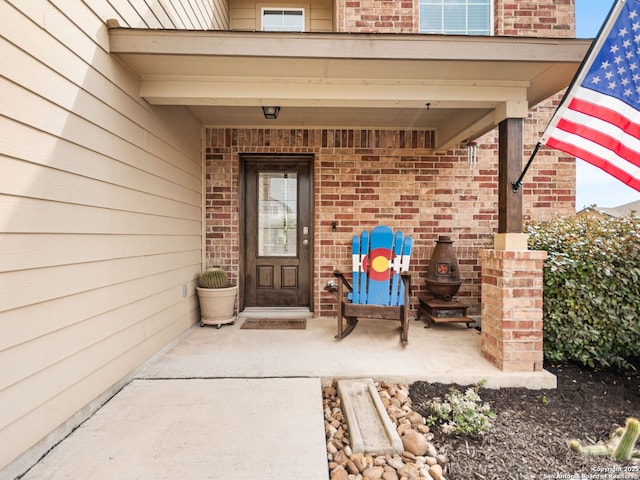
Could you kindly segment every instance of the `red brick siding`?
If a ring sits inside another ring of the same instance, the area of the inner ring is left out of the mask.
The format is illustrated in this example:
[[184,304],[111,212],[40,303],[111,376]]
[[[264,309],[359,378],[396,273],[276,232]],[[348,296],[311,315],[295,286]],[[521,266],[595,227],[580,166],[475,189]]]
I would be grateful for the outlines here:
[[337,12],[338,16],[337,27],[337,32],[362,33],[418,33],[418,16],[419,6],[418,0],[347,0],[338,2]]
[[531,0],[527,1],[509,0],[494,0],[495,21],[494,28],[495,35],[559,38],[559,37],[570,38],[575,37],[575,0]]

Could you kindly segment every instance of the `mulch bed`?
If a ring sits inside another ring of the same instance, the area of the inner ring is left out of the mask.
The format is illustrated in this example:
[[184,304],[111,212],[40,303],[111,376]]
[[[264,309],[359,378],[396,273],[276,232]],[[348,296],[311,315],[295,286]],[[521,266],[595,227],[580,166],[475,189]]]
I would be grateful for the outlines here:
[[[447,480],[502,480],[570,478],[575,479],[640,479],[640,464],[620,463],[607,458],[580,455],[570,450],[567,443],[572,439],[578,439],[583,444],[605,442],[617,427],[623,426],[628,416],[640,417],[640,358],[633,361],[637,369],[627,371],[591,369],[574,364],[549,364],[544,367],[558,377],[558,388],[553,390],[530,390],[522,388],[480,389],[480,396],[497,415],[491,431],[483,436],[454,436],[442,434],[436,427],[432,428],[435,447],[449,457],[446,475]],[[410,395],[414,408],[426,417],[430,413],[417,406],[437,397],[443,398],[453,386],[463,392],[465,387],[417,382],[410,386]]]

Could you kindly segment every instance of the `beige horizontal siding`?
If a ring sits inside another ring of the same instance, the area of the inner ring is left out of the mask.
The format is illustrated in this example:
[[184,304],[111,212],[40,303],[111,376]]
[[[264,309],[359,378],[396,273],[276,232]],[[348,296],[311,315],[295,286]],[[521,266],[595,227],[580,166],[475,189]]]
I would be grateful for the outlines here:
[[196,281],[202,265],[202,178],[201,125],[182,107],[152,107],[139,97],[139,80],[109,52],[106,18],[118,18],[122,25],[157,28],[213,28],[216,10],[209,0],[134,0],[40,1],[0,0],[0,94],[0,317],[0,443],[0,477],[18,474],[32,455],[20,457],[34,445],[44,451],[57,440],[55,431],[197,320]]
[[[54,168],[70,172],[79,176],[94,177],[119,185],[134,185],[144,182],[150,192],[158,194],[162,193],[179,201],[191,203],[199,196],[198,175],[191,165],[181,166],[151,154],[135,145],[129,145],[139,153],[127,163],[114,161],[114,155],[119,154],[117,150],[109,157],[106,151],[95,151],[88,148],[89,142],[96,143],[94,138],[87,139],[84,145],[79,145],[75,138],[63,138],[53,132],[47,133],[31,125],[0,117],[0,129],[9,137],[21,138],[26,135],[33,140],[34,144],[26,144],[18,142],[4,142],[3,151],[5,158],[23,159],[27,158],[32,163],[45,167],[54,148],[59,158]],[[113,149],[119,141],[115,138],[111,140]],[[126,142],[118,146],[127,151]],[[34,150],[33,146],[38,144],[39,148]],[[185,172],[185,166],[190,169]]]
[[[5,312],[0,315],[3,321],[0,347],[3,351],[37,338],[74,325],[87,319],[97,317],[107,312],[117,310],[120,306],[132,304],[138,301],[169,289],[173,289],[172,298],[177,293],[181,295],[180,289],[176,289],[174,277],[178,275],[186,275],[191,272],[192,267],[185,267],[185,272],[168,271],[93,290],[89,290],[75,295],[57,298],[48,302],[36,303],[21,308],[11,312]],[[188,298],[192,298],[196,281],[187,282],[188,292]]]
[[[8,195],[35,198],[51,202],[63,202],[121,211],[126,211],[172,218],[185,218],[199,221],[200,209],[199,205],[182,203],[157,192],[152,193],[133,190],[129,187],[105,182],[101,179],[93,179],[52,168],[46,167],[26,161],[9,158],[5,158],[3,163],[8,172],[0,181],[0,189]],[[70,180],[74,185],[73,191],[69,191],[68,186]]]
[[[197,250],[200,246],[201,239],[199,232],[189,235],[159,235],[137,234],[121,235],[115,234],[105,235],[84,233],[80,236],[72,233],[53,234],[43,233],[18,233],[12,234],[0,233],[0,242],[2,246],[2,272],[49,267],[57,265],[91,262],[106,258],[127,258]],[[4,339],[0,338],[0,350]]]
[[[88,7],[85,11],[94,11],[99,14],[105,19],[110,18],[117,19],[120,26],[135,28],[171,29],[213,30],[229,30],[229,18],[227,0],[111,0],[107,2],[103,0],[83,0]],[[51,0],[55,3],[60,3],[66,0]]]
[[[68,361],[70,366],[76,361],[76,357],[86,350],[91,350],[125,329],[130,329],[140,325],[145,327],[144,336],[136,340],[136,345],[152,333],[167,326],[185,313],[182,309],[194,306],[188,302],[182,305],[180,292],[170,287],[168,289],[124,306],[103,313],[19,345],[12,349],[0,352],[0,363],[8,366],[10,361],[14,367],[5,372],[0,379],[0,389],[8,393],[14,385],[18,391],[27,382],[41,383],[35,378],[39,375],[47,375],[54,365]],[[19,402],[11,401],[11,396],[4,395],[0,410],[0,423],[7,424],[13,419],[26,414],[47,395],[22,400]],[[53,380],[50,386],[54,385],[56,381],[62,382],[62,388],[66,379],[52,375]],[[91,348],[87,349],[86,340],[89,336],[93,341]],[[175,315],[176,309],[183,314]],[[195,302],[195,298],[191,297],[190,303]],[[84,366],[89,369],[96,367]],[[145,324],[144,319],[150,320]]]
[[[145,323],[137,324],[112,336],[108,340],[83,351],[79,354],[44,371],[7,390],[3,395],[2,406],[11,405],[24,400],[32,407],[35,403],[32,399],[41,399],[41,403],[30,410],[28,414],[4,428],[1,433],[3,437],[3,457],[12,458],[22,453],[25,443],[30,443],[31,432],[52,431],[60,425],[60,420],[70,417],[78,412],[78,405],[86,405],[94,400],[94,392],[103,388],[105,384],[114,385],[122,378],[122,372],[131,370],[139,364],[140,356],[149,357],[156,349],[151,345],[166,344],[191,323],[191,311],[178,318],[181,312],[177,310],[170,313],[172,321],[170,326],[160,330],[152,336],[145,331]],[[67,377],[74,380],[61,383],[55,379]],[[149,339],[144,343],[139,342],[143,338]],[[120,353],[112,359],[114,351]],[[158,323],[156,317],[149,320]],[[14,415],[20,411],[13,411]]]
[[[3,308],[7,310],[14,309],[26,304],[47,301],[64,296],[70,295],[150,276],[158,273],[153,263],[158,259],[154,256],[139,256],[129,258],[104,260],[36,269],[22,270],[0,274],[0,286],[6,298],[3,302]],[[189,265],[199,265],[199,251],[166,254],[180,257],[176,259]],[[193,278],[187,278],[183,283],[190,282]]]
[[229,0],[211,0],[212,10],[212,16],[213,20],[212,25],[212,29],[226,30],[230,30],[230,23]]
[[310,27],[312,31],[332,31],[333,27],[333,21],[326,19],[312,19]]

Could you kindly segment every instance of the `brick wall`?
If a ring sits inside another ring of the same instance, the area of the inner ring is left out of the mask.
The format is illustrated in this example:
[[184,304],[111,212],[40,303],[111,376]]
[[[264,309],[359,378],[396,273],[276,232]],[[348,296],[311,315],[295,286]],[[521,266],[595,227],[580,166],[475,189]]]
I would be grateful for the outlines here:
[[[346,130],[295,130],[206,129],[206,220],[207,264],[225,265],[236,279],[239,271],[239,191],[240,153],[314,154],[314,231],[314,309],[317,315],[332,315],[335,307],[332,297],[322,290],[335,268],[350,269],[350,242],[353,233],[382,223],[414,236],[415,246],[412,265],[414,287],[413,306],[417,304],[417,296],[426,292],[424,281],[432,251],[439,234],[451,235],[459,260],[463,285],[457,297],[472,306],[469,314],[480,314],[480,271],[479,250],[491,247],[498,222],[497,201],[497,142],[494,133],[478,139],[479,150],[477,167],[469,168],[466,148],[437,154],[432,147],[432,131]],[[527,178],[533,180],[532,187],[525,188],[525,216],[540,218],[573,213],[573,204],[546,200],[555,195],[555,189],[542,181],[563,166],[552,162],[550,155],[545,161],[534,165]],[[337,232],[331,232],[334,220],[337,224]],[[540,208],[543,203],[551,207]]]
[[[207,147],[205,152],[206,156],[205,191],[205,253],[207,261],[206,267],[220,266],[229,272],[229,278],[232,283],[238,283],[240,249],[239,236],[240,231],[239,190],[239,166],[237,161],[231,161],[230,157],[224,153],[224,149],[215,149]],[[207,145],[225,144],[225,130],[206,130]]]
[[494,0],[495,20],[494,29],[495,35],[559,38],[559,37],[570,38],[575,37],[575,0],[530,0],[526,1],[512,0]]
[[419,11],[419,5],[418,0],[339,0],[337,11],[337,32],[362,33],[418,33],[418,15],[413,13]]
[[[506,0],[494,0],[494,33],[497,35],[559,38],[575,38],[575,0],[542,0],[528,1]],[[337,31],[355,33],[419,33],[419,0],[340,0],[337,6]]]

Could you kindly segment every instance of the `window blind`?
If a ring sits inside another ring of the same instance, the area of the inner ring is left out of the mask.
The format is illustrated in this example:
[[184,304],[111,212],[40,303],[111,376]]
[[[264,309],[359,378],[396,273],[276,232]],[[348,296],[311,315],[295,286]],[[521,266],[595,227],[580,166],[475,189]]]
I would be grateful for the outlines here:
[[491,0],[420,0],[420,33],[472,35],[491,35]]

